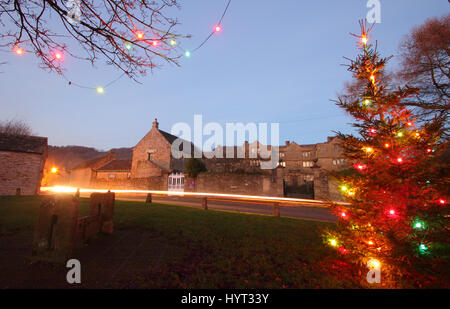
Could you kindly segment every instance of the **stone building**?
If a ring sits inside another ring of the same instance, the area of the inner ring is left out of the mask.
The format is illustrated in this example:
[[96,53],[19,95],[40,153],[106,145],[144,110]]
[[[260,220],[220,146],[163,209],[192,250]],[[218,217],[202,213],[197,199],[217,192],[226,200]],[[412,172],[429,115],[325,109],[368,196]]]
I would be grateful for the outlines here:
[[88,160],[82,162],[69,171],[69,185],[84,188],[88,188],[91,184],[92,180],[96,179],[96,171],[97,169],[114,160],[116,157],[115,153],[111,152],[103,156]]
[[[71,186],[108,189],[119,189],[166,190],[170,189],[171,185],[178,188],[184,184],[184,174],[186,163],[190,155],[177,159],[172,156],[172,149],[174,142],[179,138],[158,128],[159,124],[156,118],[152,125],[152,129],[132,148],[132,160],[117,160],[114,153],[109,153],[108,155],[83,162],[78,166],[71,170]],[[190,148],[194,152],[194,147],[190,142],[184,141]],[[183,151],[183,144],[180,144],[179,151]]]
[[23,195],[33,195],[38,193],[43,175],[43,171],[48,151],[47,138],[32,136],[16,136],[0,134],[0,195],[14,195],[19,193]]
[[[179,138],[175,136],[159,129],[159,124],[156,118],[152,125],[152,129],[143,137],[133,149],[132,163],[131,168],[131,178],[140,179],[138,178],[158,177],[175,172],[184,172],[186,163],[190,156],[191,155],[179,159],[172,157],[172,149],[173,143]],[[193,152],[193,145],[189,142],[187,142],[191,148]],[[182,151],[182,143],[179,150]]]
[[[224,174],[235,173],[249,175],[255,175],[260,174],[262,178],[266,175],[276,175],[271,177],[279,181],[281,177],[283,183],[282,187],[283,189],[282,196],[305,198],[326,199],[340,200],[341,197],[337,189],[337,185],[328,177],[328,172],[342,169],[348,166],[346,159],[343,158],[341,146],[337,137],[328,137],[327,142],[315,144],[304,145],[300,145],[294,142],[286,142],[285,145],[279,146],[279,159],[278,168],[271,170],[261,169],[261,162],[265,160],[261,156],[261,151],[270,151],[272,147],[262,145],[258,143],[246,143],[240,147],[222,147],[221,152],[223,151],[223,158],[204,159],[205,164],[209,172],[217,174],[224,173]],[[232,149],[236,154],[239,148],[245,153],[245,158],[227,158],[225,155],[227,149]],[[276,191],[279,195],[280,190],[278,186]],[[241,189],[245,191],[245,187]]]
[[300,197],[308,197],[318,199],[329,199],[340,200],[341,198],[336,185],[328,175],[328,172],[337,171],[348,167],[347,160],[343,158],[343,154],[339,139],[336,137],[328,137],[327,142],[323,143],[304,145],[300,145],[294,142],[286,142],[284,146],[280,146],[280,165],[285,168],[285,193],[287,196]]
[[96,179],[119,180],[125,180],[130,179],[131,175],[131,167],[132,161],[125,159],[116,159],[118,160],[113,160],[100,167],[95,170],[96,175]]

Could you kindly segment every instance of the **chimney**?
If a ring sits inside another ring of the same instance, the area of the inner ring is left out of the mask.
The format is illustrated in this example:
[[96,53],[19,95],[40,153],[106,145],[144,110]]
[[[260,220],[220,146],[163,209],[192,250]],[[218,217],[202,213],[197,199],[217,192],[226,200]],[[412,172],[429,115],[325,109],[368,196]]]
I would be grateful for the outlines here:
[[152,129],[153,128],[159,129],[159,124],[157,120],[157,118],[155,118],[155,120],[152,125]]
[[289,146],[290,145],[290,141],[285,141],[285,146]]

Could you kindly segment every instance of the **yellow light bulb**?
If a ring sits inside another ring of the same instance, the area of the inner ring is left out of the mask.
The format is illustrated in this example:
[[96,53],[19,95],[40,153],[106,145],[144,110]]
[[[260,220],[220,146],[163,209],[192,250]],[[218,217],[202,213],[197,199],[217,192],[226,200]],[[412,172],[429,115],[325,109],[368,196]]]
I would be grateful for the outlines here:
[[370,267],[377,269],[379,269],[381,265],[381,263],[376,259],[371,259],[369,262]]
[[51,170],[51,173],[57,173],[58,169],[55,167],[54,166]]
[[365,150],[365,152],[369,154],[372,153],[374,152],[372,151],[374,151],[372,147],[367,147],[363,149]]
[[338,243],[337,242],[335,239],[331,239],[330,241],[330,245],[334,247],[336,247]]
[[104,93],[104,88],[102,87],[97,87],[96,89],[97,93],[102,94]]

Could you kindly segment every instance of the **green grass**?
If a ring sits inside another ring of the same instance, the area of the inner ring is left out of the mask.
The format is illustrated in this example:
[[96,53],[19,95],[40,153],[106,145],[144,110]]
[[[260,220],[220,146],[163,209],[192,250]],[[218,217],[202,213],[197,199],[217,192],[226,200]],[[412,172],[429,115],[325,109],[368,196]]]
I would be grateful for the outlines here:
[[[243,214],[155,204],[149,206],[143,203],[116,201],[115,212],[115,233],[130,229],[141,229],[149,231],[166,239],[172,248],[158,267],[149,266],[148,271],[137,278],[133,286],[168,288],[346,288],[355,286],[347,280],[337,279],[343,271],[335,262],[332,250],[324,247],[321,237],[322,231],[325,227],[333,228],[332,224],[287,218]],[[38,208],[42,197],[0,197],[0,231],[23,229],[32,229],[36,220]],[[87,213],[89,199],[80,199],[80,215]]]

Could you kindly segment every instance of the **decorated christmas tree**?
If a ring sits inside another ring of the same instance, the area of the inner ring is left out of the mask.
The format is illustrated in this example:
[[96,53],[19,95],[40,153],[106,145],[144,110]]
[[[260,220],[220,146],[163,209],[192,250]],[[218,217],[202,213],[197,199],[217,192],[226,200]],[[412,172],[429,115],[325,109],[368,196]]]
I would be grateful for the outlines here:
[[352,170],[334,175],[339,183],[341,192],[345,197],[347,204],[333,204],[332,208],[339,218],[337,229],[326,231],[325,238],[327,245],[337,250],[340,258],[362,269],[360,281],[369,285],[379,283],[381,287],[407,287],[442,286],[442,282],[448,274],[449,239],[448,220],[448,176],[442,162],[447,150],[447,140],[443,139],[445,118],[437,116],[425,122],[417,122],[414,113],[401,103],[418,90],[407,87],[393,88],[387,81],[385,67],[389,59],[380,57],[376,44],[371,44],[371,30],[365,22],[361,22],[361,34],[357,35],[359,54],[355,60],[351,60],[348,68],[359,85],[360,93],[338,98],[337,104],[355,119],[354,127],[357,135],[339,134],[345,154],[351,164]]

